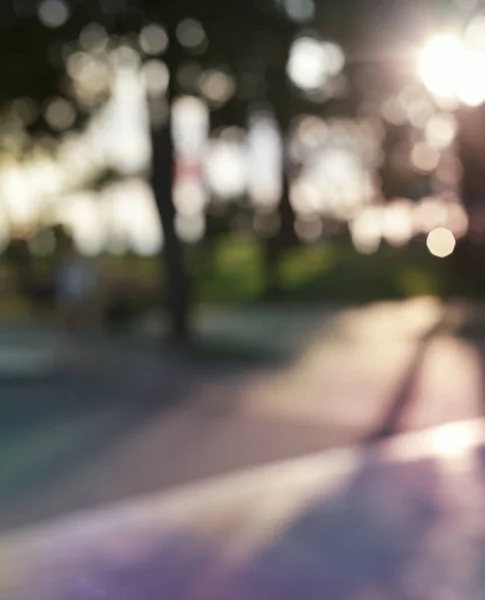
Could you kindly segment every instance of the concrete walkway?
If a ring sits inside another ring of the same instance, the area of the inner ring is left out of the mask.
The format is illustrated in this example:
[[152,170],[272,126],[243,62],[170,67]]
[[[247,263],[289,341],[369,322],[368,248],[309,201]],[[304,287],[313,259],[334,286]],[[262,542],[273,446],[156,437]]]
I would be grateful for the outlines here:
[[167,494],[145,496],[4,538],[0,551],[0,595],[3,600],[72,600],[76,599],[171,600],[314,600],[326,597],[335,600],[403,600],[440,598],[452,600],[477,600],[483,597],[485,553],[484,423],[478,422],[443,427],[418,434],[410,434],[386,443],[333,451],[258,469],[201,485],[195,485]]
[[[456,336],[450,323],[437,327],[444,315],[441,305],[429,298],[402,303],[387,303],[350,310],[290,313],[276,310],[254,319],[239,317],[240,326],[248,337],[250,328],[266,343],[283,345],[289,356],[287,363],[233,369],[230,365],[157,354],[140,348],[105,354],[93,352],[97,369],[91,377],[76,374],[50,383],[16,386],[0,385],[0,417],[0,527],[4,530],[78,511],[199,480],[407,430],[480,416],[483,408],[483,352],[475,345]],[[212,317],[225,336],[237,320]]]

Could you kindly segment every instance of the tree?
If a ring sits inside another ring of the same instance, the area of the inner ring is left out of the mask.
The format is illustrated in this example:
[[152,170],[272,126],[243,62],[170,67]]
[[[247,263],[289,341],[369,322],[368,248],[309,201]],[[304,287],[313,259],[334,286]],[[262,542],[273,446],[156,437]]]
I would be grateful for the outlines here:
[[[10,57],[13,50],[23,57],[16,72],[4,69],[0,78],[0,107],[9,108],[14,100],[26,95],[35,99],[41,107],[50,97],[68,95],[70,102],[76,105],[76,125],[80,126],[106,97],[102,92],[94,102],[85,104],[74,92],[65,68],[66,55],[74,51],[80,35],[91,22],[101,24],[109,35],[111,47],[122,44],[138,48],[138,36],[144,26],[157,23],[163,26],[169,41],[167,50],[160,57],[166,64],[171,75],[166,97],[150,98],[152,112],[151,133],[153,157],[151,181],[165,236],[164,260],[167,286],[167,298],[174,336],[182,340],[189,333],[190,281],[184,267],[183,250],[175,230],[175,211],[172,194],[175,160],[171,128],[171,107],[176,96],[182,92],[177,76],[181,66],[194,49],[185,47],[180,34],[180,25],[188,18],[201,24],[208,39],[208,47],[196,57],[203,69],[215,66],[227,68],[238,84],[248,75],[257,71],[257,82],[251,94],[243,98],[236,93],[228,102],[212,110],[212,124],[244,124],[253,101],[267,101],[273,108],[283,139],[287,140],[294,117],[304,113],[320,115],[355,114],[358,95],[352,87],[348,98],[328,101],[314,100],[298,92],[289,82],[286,71],[292,41],[304,25],[314,24],[324,37],[335,38],[347,45],[350,52],[361,52],[363,44],[359,24],[364,21],[369,0],[359,0],[359,8],[352,18],[345,7],[335,2],[318,3],[314,12],[311,0],[307,3],[311,10],[306,15],[294,15],[283,0],[235,0],[229,4],[226,0],[171,0],[161,3],[156,0],[114,0],[106,1],[92,0],[77,4],[71,9],[61,0],[45,0],[39,6],[35,0],[23,0],[30,11],[25,17],[15,13],[13,0],[6,3],[10,11],[9,25],[0,41],[0,55]],[[270,294],[277,292],[279,286],[277,271],[282,250],[295,240],[293,211],[290,201],[291,172],[287,159],[281,174],[282,197],[278,209],[281,224],[278,234],[266,242],[268,290]],[[46,5],[72,11],[65,23],[57,22],[58,27],[49,28],[39,22],[36,11]],[[33,138],[39,132],[53,134],[44,118],[40,117],[28,126]],[[356,71],[361,67],[355,63],[352,68]],[[159,118],[165,109],[166,119]]]
[[[101,94],[93,105],[87,106],[73,94],[66,75],[63,54],[68,46],[77,40],[85,27],[93,22],[102,24],[111,36],[117,36],[138,33],[149,17],[132,3],[125,5],[113,3],[111,12],[103,11],[100,3],[94,1],[76,8],[72,15],[64,14],[67,20],[65,25],[59,21],[64,15],[56,15],[56,10],[69,10],[66,4],[54,1],[39,4],[53,11],[46,26],[39,22],[34,3],[30,3],[23,15],[15,14],[15,2],[2,7],[10,9],[11,17],[9,24],[0,41],[0,55],[5,63],[15,57],[15,69],[8,68],[4,63],[0,76],[0,112],[11,118],[12,107],[23,101],[25,110],[27,99],[34,114],[21,124],[29,134],[26,143],[34,146],[39,136],[53,136],[61,133],[52,129],[40,110],[50,99],[70,94],[71,107],[75,101],[76,119],[70,124],[80,127],[92,113],[107,97]],[[168,305],[173,335],[179,339],[185,338],[188,332],[188,310],[189,302],[188,281],[184,269],[181,246],[174,229],[174,212],[172,198],[172,181],[174,168],[173,147],[170,131],[170,114],[161,127],[152,126],[153,158],[152,175],[151,179],[164,233],[165,247],[163,254],[165,265]],[[178,59],[176,47],[172,44],[167,60],[168,66],[175,71]],[[168,92],[168,104],[172,102],[175,90],[172,77]],[[176,23],[175,14],[167,20]]]

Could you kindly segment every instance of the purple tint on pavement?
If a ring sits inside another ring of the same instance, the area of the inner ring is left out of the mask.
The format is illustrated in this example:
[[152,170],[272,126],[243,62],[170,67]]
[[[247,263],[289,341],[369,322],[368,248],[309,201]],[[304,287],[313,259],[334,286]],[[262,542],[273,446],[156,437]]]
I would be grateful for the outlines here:
[[338,451],[255,470],[251,472],[176,492],[145,498],[71,518],[60,523],[13,535],[3,543],[1,552],[0,593],[2,600],[317,600],[407,600],[441,598],[469,600],[485,597],[485,498],[483,426],[473,422],[406,436],[390,443]]

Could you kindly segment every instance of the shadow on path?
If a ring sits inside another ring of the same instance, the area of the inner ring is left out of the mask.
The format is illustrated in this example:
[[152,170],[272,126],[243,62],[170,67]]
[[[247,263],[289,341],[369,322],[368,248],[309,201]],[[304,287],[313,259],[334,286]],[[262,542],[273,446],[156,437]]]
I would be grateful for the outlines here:
[[[103,534],[83,545],[74,539],[62,539],[51,557],[41,557],[47,563],[38,565],[36,574],[29,561],[25,562],[27,586],[17,600],[62,600],[78,598],[123,598],[127,600],[234,600],[366,600],[370,598],[392,598],[406,600],[428,596],[423,589],[416,589],[421,583],[420,570],[424,559],[430,571],[441,563],[426,546],[428,536],[439,529],[444,509],[440,495],[441,473],[438,465],[431,459],[399,464],[382,462],[377,454],[366,450],[362,465],[348,479],[344,477],[337,489],[329,493],[322,476],[322,488],[317,479],[312,496],[286,526],[268,528],[264,511],[269,502],[257,503],[259,483],[255,480],[250,503],[239,497],[236,492],[220,505],[222,521],[216,519],[214,529],[197,526],[208,521],[201,504],[199,521],[174,525],[158,518],[153,522],[140,519],[131,526],[112,528],[107,539]],[[237,539],[243,542],[247,531],[266,531],[260,542],[243,558],[234,561],[229,550]],[[262,486],[278,505],[281,489]],[[290,491],[298,497],[302,492],[297,483]],[[216,528],[224,522],[223,536]]]
[[398,386],[395,395],[391,400],[388,412],[384,414],[378,428],[368,437],[367,441],[372,442],[380,440],[395,434],[399,431],[399,425],[406,410],[413,401],[413,393],[422,368],[424,360],[432,342],[440,335],[450,329],[450,316],[445,311],[440,320],[432,327],[419,339],[415,353],[409,366]]
[[[94,374],[55,378],[18,385],[11,382],[0,383],[0,514],[4,516],[0,521],[0,526],[11,527],[10,515],[15,513],[23,523],[22,508],[60,484],[68,481],[88,465],[94,464],[111,449],[120,445],[135,432],[142,431],[146,424],[163,417],[165,413],[197,403],[202,387],[233,378],[235,373],[227,367],[220,369],[200,368],[193,363],[179,357],[171,358],[152,352],[136,351],[125,355],[119,360],[112,357],[105,367]],[[27,519],[52,517],[57,515],[35,515]],[[167,456],[160,460],[173,461],[176,457]]]

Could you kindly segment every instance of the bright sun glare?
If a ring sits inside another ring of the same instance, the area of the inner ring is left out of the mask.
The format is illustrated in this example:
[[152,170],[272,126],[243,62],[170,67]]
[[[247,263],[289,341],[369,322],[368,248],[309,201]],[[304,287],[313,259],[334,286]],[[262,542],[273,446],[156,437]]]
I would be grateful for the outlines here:
[[419,74],[423,82],[432,94],[438,97],[450,99],[458,99],[465,104],[471,106],[477,106],[485,101],[485,53],[474,48],[468,46],[455,36],[447,34],[434,37],[426,44],[419,56],[418,67]]

